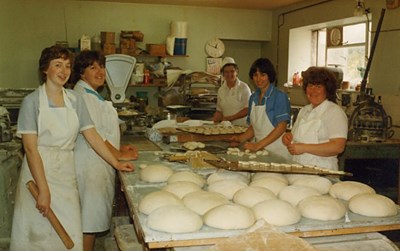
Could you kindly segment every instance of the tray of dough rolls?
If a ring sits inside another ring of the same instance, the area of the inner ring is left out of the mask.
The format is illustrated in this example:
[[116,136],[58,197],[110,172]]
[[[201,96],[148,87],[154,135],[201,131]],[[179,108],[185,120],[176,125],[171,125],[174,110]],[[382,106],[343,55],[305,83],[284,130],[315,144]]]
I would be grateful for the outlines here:
[[296,164],[278,163],[271,162],[249,161],[230,161],[222,159],[204,159],[204,161],[218,168],[234,171],[260,172],[273,172],[280,173],[303,174],[326,175],[353,176],[353,174],[348,172],[331,170],[315,166],[307,165]]
[[245,132],[247,129],[247,127],[234,125],[225,126],[219,125],[205,125],[201,126],[192,126],[178,127],[177,129],[181,131],[191,133],[203,135],[218,135],[235,134],[239,134]]

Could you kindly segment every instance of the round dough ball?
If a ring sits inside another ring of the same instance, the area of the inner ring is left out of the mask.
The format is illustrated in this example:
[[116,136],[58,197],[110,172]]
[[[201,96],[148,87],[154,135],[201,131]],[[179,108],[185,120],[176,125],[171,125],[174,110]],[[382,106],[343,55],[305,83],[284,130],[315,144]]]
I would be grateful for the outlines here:
[[209,185],[221,180],[225,180],[229,179],[234,180],[238,180],[243,182],[247,184],[249,183],[249,178],[245,173],[229,171],[221,169],[216,172],[210,175],[207,179],[207,184],[209,184]]
[[252,177],[252,181],[254,181],[261,178],[266,177],[272,177],[276,179],[280,180],[285,183],[288,184],[289,184],[287,179],[283,174],[279,173],[275,173],[261,172],[256,172]]
[[205,179],[200,175],[196,173],[188,171],[179,171],[181,172],[176,172],[170,176],[168,180],[168,184],[173,183],[179,181],[186,181],[191,182],[196,184],[200,187],[203,187],[205,183]]
[[240,205],[234,204],[226,204],[214,208],[209,211],[205,214],[203,218],[206,225],[216,228],[220,229],[229,230],[242,229],[247,228],[253,225],[255,221],[255,217],[251,209]]
[[151,213],[154,210],[160,207],[168,205],[183,205],[183,203],[181,199],[180,199],[175,195],[169,192],[160,190],[161,191],[157,191],[150,193],[143,197],[139,203],[139,211],[147,215]]
[[312,196],[304,199],[298,204],[298,208],[300,211],[302,216],[307,218],[325,221],[332,220],[337,220],[343,217],[346,212],[346,208],[344,204],[339,200],[326,195],[319,195],[317,196]]
[[150,213],[147,219],[147,225],[151,228],[155,230],[160,231],[171,233],[186,233],[198,231],[202,227],[203,223],[202,218],[197,214],[184,206],[168,205],[156,209]]
[[247,184],[239,180],[231,179],[232,180],[229,179],[225,180],[220,180],[213,183],[208,186],[208,191],[212,192],[216,192],[221,194],[225,196],[228,200],[232,200],[233,197],[236,192],[241,189],[248,186]]
[[277,196],[282,189],[287,186],[287,183],[286,183],[279,179],[273,178],[275,177],[262,177],[264,178],[260,178],[251,182],[249,186],[254,186],[263,187],[268,189],[274,193]]
[[166,185],[166,186],[162,188],[162,190],[167,191],[174,194],[180,198],[181,199],[187,194],[192,192],[201,190],[201,188],[196,184],[192,182],[184,181],[178,181]]
[[265,201],[256,204],[253,208],[254,213],[257,220],[262,218],[271,225],[280,226],[292,225],[300,221],[301,215],[297,208],[286,201],[284,201],[277,199],[273,199]]
[[332,182],[328,179],[324,177],[313,175],[307,175],[309,176],[305,176],[298,179],[291,184],[296,185],[297,185],[309,187],[313,188],[318,191],[322,194],[326,194],[329,192],[331,185],[332,187]]
[[321,195],[322,194],[318,191],[310,187],[295,185],[291,185],[282,189],[279,194],[279,199],[289,202],[291,205],[296,206],[302,200],[311,196],[317,195]]
[[365,184],[359,182],[353,181],[344,181],[342,182],[338,182],[332,185],[329,191],[329,193],[332,197],[345,200],[349,200],[354,196],[358,194],[365,193],[376,194],[375,190],[371,187]]
[[156,164],[152,165],[148,165],[142,169],[140,171],[140,178],[142,181],[154,183],[163,182],[167,181],[169,177],[173,174],[173,170],[169,167],[163,165]]
[[224,204],[228,204],[229,200],[224,196],[218,193],[212,192],[204,191],[200,191],[192,192],[188,194],[183,197],[183,201],[184,205],[200,215],[203,215],[211,209]]
[[250,186],[241,189],[236,192],[233,197],[233,202],[251,208],[255,205],[263,201],[272,199],[276,199],[276,197],[274,193],[268,189],[261,187],[254,186]]
[[370,217],[385,217],[397,215],[398,211],[397,206],[390,198],[377,194],[365,193],[363,194],[359,194],[352,197],[349,201],[349,209],[353,212],[362,215]]
[[308,177],[311,175],[303,174],[286,174],[284,175],[287,180],[288,180],[289,184],[292,184],[297,180],[304,177]]

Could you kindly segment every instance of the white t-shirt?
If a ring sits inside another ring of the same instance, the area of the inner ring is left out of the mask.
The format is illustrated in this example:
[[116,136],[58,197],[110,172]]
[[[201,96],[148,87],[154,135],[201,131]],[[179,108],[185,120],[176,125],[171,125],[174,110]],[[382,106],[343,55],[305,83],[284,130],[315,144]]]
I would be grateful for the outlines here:
[[311,104],[304,106],[300,111],[293,127],[292,132],[295,133],[299,124],[303,120],[308,121],[318,116],[321,120],[320,128],[318,130],[318,139],[319,143],[327,142],[333,138],[347,138],[348,128],[348,120],[346,115],[342,108],[336,104],[330,101],[326,100],[314,109],[313,109]]
[[[221,86],[218,91],[217,105],[216,110],[221,112],[225,116],[230,116],[235,114],[244,108],[248,107],[248,101],[251,94],[251,90],[247,84],[237,79],[234,87],[232,88],[228,87],[225,81]],[[243,123],[238,123],[245,125],[246,116],[239,120],[243,120]]]

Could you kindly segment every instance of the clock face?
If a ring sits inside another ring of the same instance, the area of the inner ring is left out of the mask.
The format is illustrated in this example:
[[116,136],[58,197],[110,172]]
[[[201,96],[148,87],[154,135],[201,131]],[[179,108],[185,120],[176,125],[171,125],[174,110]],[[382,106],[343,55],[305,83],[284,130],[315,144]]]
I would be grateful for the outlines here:
[[208,56],[216,58],[221,57],[224,53],[225,49],[225,45],[224,44],[220,39],[216,38],[206,41],[205,50]]
[[330,33],[330,41],[333,46],[337,46],[341,44],[342,38],[342,33],[340,29],[338,28],[333,28]]

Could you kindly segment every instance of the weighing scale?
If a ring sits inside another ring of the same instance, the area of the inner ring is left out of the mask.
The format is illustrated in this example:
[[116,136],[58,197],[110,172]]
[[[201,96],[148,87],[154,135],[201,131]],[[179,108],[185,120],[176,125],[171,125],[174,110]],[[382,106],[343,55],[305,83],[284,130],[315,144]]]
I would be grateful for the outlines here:
[[136,58],[128,55],[118,54],[112,54],[106,56],[106,62],[105,66],[106,70],[106,80],[111,93],[111,100],[115,103],[120,103],[124,102],[125,98],[125,92],[131,77],[134,68],[136,63]]

